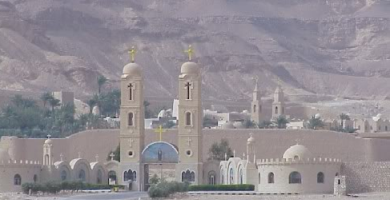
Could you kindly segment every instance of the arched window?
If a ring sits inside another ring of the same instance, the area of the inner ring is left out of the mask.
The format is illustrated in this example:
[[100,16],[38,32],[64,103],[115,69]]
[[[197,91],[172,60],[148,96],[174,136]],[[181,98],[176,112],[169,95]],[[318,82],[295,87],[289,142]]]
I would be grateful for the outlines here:
[[239,174],[240,178],[239,176],[240,179],[239,180],[240,184],[243,184],[243,170],[241,169],[239,170]]
[[300,173],[295,171],[295,172],[290,173],[289,178],[289,184],[300,184],[301,182],[301,177]]
[[194,182],[195,180],[195,173],[188,170],[184,172],[182,172],[182,182]]
[[268,183],[273,184],[274,182],[274,173],[270,172],[268,175]]
[[275,114],[278,114],[278,107],[275,107]]
[[388,126],[385,126],[385,131],[388,131]]
[[33,177],[34,184],[35,183],[37,183],[38,179],[37,175],[35,174]]
[[128,126],[133,126],[134,124],[134,115],[131,111],[128,115]]
[[187,126],[191,126],[191,113],[190,112],[186,112],[186,124]]
[[324,177],[325,179],[324,174],[325,173],[320,172],[317,174],[317,183],[324,183]]
[[64,169],[61,173],[61,180],[63,181],[67,180],[67,173]]
[[128,181],[128,175],[126,174],[128,174],[126,170],[124,173],[124,181]]
[[216,175],[215,171],[210,171],[208,175],[208,184],[211,185],[215,185],[216,183],[215,179],[216,181]]
[[99,169],[97,173],[97,182],[96,180],[97,184],[101,184],[102,182],[103,175],[101,170]]
[[14,185],[21,185],[22,180],[20,175],[18,174],[17,173],[14,177]]
[[86,174],[84,170],[82,168],[79,172],[78,177],[79,181],[85,182],[86,180]]
[[49,156],[47,153],[45,156],[45,165],[50,165],[49,160]]
[[294,160],[299,160],[299,156],[297,155],[295,155],[294,158]]
[[114,171],[109,171],[108,176],[108,181],[109,185],[112,184],[117,184],[117,179],[116,172]]
[[256,113],[256,105],[254,105],[253,108],[253,113]]
[[262,174],[258,173],[258,184],[262,183],[261,182],[261,175]]
[[136,180],[136,171],[132,171],[130,168],[129,170],[124,172],[124,181],[131,181],[135,182]]
[[229,174],[229,178],[230,184],[234,184],[234,173],[233,168],[230,168]]

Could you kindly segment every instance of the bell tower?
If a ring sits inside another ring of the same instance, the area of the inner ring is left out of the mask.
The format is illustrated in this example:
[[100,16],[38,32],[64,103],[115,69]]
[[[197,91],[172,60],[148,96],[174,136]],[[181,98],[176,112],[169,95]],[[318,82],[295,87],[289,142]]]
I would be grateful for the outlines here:
[[52,140],[50,139],[51,135],[47,135],[48,139],[45,140],[43,147],[43,165],[49,167],[50,169],[53,164],[53,158],[52,149],[53,143],[52,145]]
[[179,162],[176,167],[176,179],[180,182],[188,181],[194,184],[202,184],[203,171],[202,148],[202,122],[203,116],[201,100],[201,76],[199,66],[193,62],[185,62],[181,68],[181,75],[179,75],[179,107],[178,138],[179,158]]
[[278,117],[283,116],[285,116],[285,108],[284,95],[283,90],[280,85],[278,85],[274,93],[274,100],[272,104],[272,119],[270,120],[276,121]]
[[261,94],[258,88],[258,78],[256,78],[255,81],[255,87],[253,93],[253,99],[251,105],[251,120],[258,125],[262,122],[262,109],[261,98]]
[[[143,87],[143,74],[142,69],[138,64],[134,63],[134,54],[130,54],[132,55],[132,62],[126,65],[123,69],[123,74],[121,77],[121,96],[120,119],[120,166],[119,183],[127,186],[131,184],[131,190],[139,191],[143,190],[143,181],[141,177],[143,177],[143,169],[141,153],[144,148],[144,109],[143,102],[144,104]],[[134,48],[129,53],[134,53]]]

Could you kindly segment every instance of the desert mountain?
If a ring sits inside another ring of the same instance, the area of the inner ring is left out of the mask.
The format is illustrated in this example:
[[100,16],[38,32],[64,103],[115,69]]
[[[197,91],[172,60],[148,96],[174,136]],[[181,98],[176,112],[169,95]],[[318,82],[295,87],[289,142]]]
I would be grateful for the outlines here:
[[96,78],[101,74],[109,78],[112,86],[117,87],[122,68],[130,60],[127,51],[133,44],[138,49],[137,62],[144,67],[146,80],[146,96],[155,97],[175,97],[177,93],[177,79],[181,63],[187,60],[183,51],[190,43],[194,46],[197,61],[203,68],[204,97],[211,100],[216,99],[235,100],[248,98],[253,87],[253,77],[258,76],[263,90],[266,94],[270,94],[279,80],[289,94],[303,95],[320,94],[340,96],[386,97],[390,92],[390,0],[208,0],[9,0],[0,2],[0,89],[36,92],[51,90],[73,90],[79,95],[92,94],[97,90]]

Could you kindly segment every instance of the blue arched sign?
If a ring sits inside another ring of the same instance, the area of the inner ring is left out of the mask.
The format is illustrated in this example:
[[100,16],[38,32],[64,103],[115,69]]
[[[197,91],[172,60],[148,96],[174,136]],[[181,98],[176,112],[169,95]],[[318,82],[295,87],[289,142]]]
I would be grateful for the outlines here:
[[142,153],[143,164],[144,163],[178,163],[178,151],[176,147],[169,143],[165,142],[154,142],[145,147],[145,148]]

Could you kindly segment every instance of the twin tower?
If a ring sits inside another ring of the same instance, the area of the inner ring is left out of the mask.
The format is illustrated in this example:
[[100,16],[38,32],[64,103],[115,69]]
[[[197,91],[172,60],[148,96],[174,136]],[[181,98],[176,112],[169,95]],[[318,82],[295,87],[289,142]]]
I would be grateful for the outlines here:
[[[123,174],[119,176],[119,184],[127,185],[129,178],[132,182],[132,190],[144,190],[148,175],[147,164],[143,162],[142,153],[145,147],[144,140],[145,136],[144,119],[144,80],[142,67],[135,63],[129,63],[123,69],[123,74],[121,78],[120,136],[120,172]],[[203,171],[202,154],[202,122],[201,87],[201,76],[200,69],[196,63],[192,62],[187,62],[182,65],[179,77],[179,103],[178,136],[178,162],[176,165],[176,181],[183,181],[183,172],[191,172],[192,180],[193,184],[201,184]],[[129,172],[133,173],[130,178],[123,177]]]

